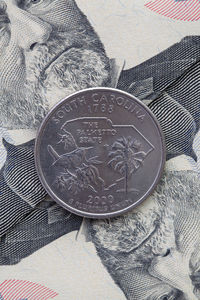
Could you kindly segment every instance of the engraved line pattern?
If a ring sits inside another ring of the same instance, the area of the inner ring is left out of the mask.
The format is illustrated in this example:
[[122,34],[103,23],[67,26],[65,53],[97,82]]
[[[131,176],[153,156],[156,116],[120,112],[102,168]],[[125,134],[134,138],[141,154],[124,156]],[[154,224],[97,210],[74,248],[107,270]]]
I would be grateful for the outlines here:
[[156,1],[152,1],[148,2],[145,6],[151,10],[161,15],[168,17],[172,19],[184,21],[196,21],[200,19],[200,1],[198,0],[158,0]]
[[32,282],[20,280],[6,280],[1,284],[0,285],[0,300],[43,300],[52,299],[59,295],[58,294],[50,289],[39,284],[34,283]]

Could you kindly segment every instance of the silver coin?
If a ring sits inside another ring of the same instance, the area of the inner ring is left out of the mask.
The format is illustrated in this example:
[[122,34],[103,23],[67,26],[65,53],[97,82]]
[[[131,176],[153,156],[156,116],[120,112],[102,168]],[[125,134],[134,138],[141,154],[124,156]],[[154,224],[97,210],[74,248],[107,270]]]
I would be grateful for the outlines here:
[[163,135],[160,126],[151,111],[137,99],[127,93],[112,88],[96,88],[80,91],[68,97],[56,105],[47,116],[41,126],[36,141],[35,155],[36,167],[41,181],[50,196],[58,203],[69,211],[82,216],[94,218],[106,218],[118,215],[132,209],[147,198],[157,185],[163,171],[165,159],[165,148]]

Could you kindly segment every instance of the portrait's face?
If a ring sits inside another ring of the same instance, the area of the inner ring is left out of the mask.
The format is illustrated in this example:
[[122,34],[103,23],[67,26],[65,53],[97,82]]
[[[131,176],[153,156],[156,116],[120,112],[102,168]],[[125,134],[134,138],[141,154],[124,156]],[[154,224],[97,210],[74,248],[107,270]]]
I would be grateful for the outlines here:
[[[37,128],[42,119],[51,106],[70,93],[81,88],[87,87],[87,79],[82,79],[82,85],[77,83],[78,76],[76,76],[77,64],[81,70],[81,62],[84,66],[83,60],[83,56],[88,56],[85,60],[90,56],[89,50],[85,53],[81,49],[85,43],[89,44],[89,37],[87,41],[87,30],[90,31],[91,41],[93,36],[93,42],[97,37],[90,27],[85,17],[78,8],[74,0],[0,0],[0,106],[0,113],[1,127],[6,127],[11,129],[28,128]],[[97,43],[91,47],[86,48],[94,50],[94,47],[102,47]],[[101,79],[99,85],[104,81]],[[101,65],[102,69],[106,66]]]

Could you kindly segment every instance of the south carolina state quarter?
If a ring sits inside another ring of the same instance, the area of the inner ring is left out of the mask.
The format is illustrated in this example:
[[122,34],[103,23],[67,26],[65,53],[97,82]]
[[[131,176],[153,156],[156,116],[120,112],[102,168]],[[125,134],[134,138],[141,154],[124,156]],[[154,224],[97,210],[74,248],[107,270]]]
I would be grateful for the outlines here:
[[165,148],[163,136],[159,124],[149,109],[133,96],[115,89],[105,88],[95,88],[81,91],[68,97],[56,105],[47,116],[41,126],[36,140],[35,157],[37,170],[41,181],[50,196],[58,203],[69,211],[82,216],[94,218],[109,218],[123,213],[133,208],[146,199],[154,189],[160,178],[163,170],[165,159]]

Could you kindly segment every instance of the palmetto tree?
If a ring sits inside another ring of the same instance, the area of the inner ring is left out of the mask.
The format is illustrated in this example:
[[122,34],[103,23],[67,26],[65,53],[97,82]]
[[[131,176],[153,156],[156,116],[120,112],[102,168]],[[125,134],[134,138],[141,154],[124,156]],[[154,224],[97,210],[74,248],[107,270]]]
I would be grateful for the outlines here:
[[131,176],[134,173],[142,166],[146,153],[140,150],[141,148],[141,142],[131,137],[123,137],[116,140],[111,147],[111,149],[109,152],[108,157],[109,155],[109,160],[108,165],[110,166],[116,171],[122,175],[125,181],[125,192],[128,193],[128,180]]

